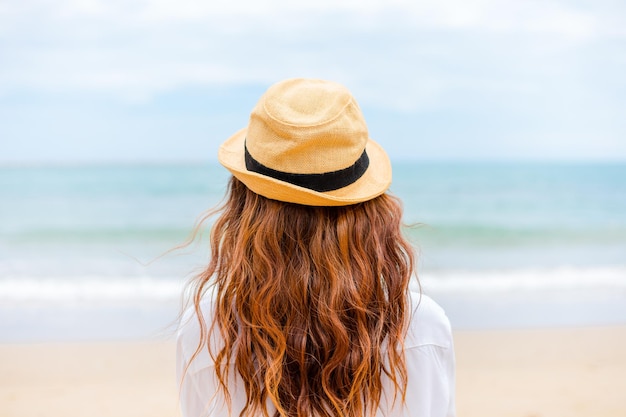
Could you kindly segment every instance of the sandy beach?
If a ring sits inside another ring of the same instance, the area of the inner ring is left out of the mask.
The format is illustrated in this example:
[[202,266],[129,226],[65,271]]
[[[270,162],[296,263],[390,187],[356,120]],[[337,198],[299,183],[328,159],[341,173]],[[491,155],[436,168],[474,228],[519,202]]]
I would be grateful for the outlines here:
[[[460,417],[493,417],[601,416],[606,417],[626,415],[626,326],[560,329],[467,331],[455,332],[457,356],[457,410]],[[177,404],[177,390],[174,373],[174,345],[172,341],[146,342],[74,343],[50,344],[0,344],[0,417],[61,416],[170,417],[180,415]]]

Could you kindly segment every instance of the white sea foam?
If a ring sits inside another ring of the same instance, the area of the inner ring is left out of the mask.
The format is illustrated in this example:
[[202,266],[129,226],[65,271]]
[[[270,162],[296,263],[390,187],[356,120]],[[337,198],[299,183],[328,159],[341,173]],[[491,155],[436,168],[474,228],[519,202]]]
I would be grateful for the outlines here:
[[106,302],[149,301],[159,302],[168,301],[174,301],[180,298],[183,290],[183,280],[178,280],[147,277],[121,277],[117,278],[92,276],[81,279],[71,278],[48,278],[14,277],[0,280],[0,302],[40,302],[44,304],[53,303],[89,302],[98,301]]
[[[489,271],[445,271],[426,273],[420,276],[420,282],[426,291],[442,294],[510,293],[529,292],[543,293],[556,291],[561,292],[581,291],[591,293],[607,292],[626,295],[626,267],[584,268],[560,267],[562,268]],[[0,303],[15,303],[32,302],[46,304],[81,302],[123,302],[132,301],[159,302],[180,300],[185,280],[148,277],[107,277],[89,276],[79,279],[75,277],[63,278],[51,278],[14,276],[0,279]]]
[[534,269],[463,271],[446,271],[427,273],[420,277],[420,281],[425,289],[441,293],[490,293],[499,292],[503,293],[522,292],[584,291],[591,292],[597,291],[601,292],[605,291],[626,293],[626,266],[620,267],[589,267],[585,268],[564,266],[556,268]]

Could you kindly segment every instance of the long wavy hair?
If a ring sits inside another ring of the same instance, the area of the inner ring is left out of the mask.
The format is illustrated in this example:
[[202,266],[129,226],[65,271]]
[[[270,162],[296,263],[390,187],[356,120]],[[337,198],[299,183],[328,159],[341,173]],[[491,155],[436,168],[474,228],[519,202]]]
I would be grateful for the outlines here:
[[[393,401],[405,400],[407,375],[403,345],[408,317],[408,287],[414,264],[414,253],[401,233],[402,209],[398,199],[388,194],[354,205],[339,207],[312,207],[270,200],[251,191],[233,176],[230,181],[228,194],[210,233],[211,254],[210,263],[191,283],[191,296],[200,325],[200,342],[193,358],[207,348],[213,360],[219,385],[229,403],[228,380],[231,366],[241,376],[248,401],[239,416],[271,415],[266,406],[268,398],[276,409],[274,417],[334,416],[351,417],[374,415],[381,400],[383,389],[382,377],[390,378],[394,388]],[[214,300],[213,322],[206,324],[199,305],[210,289]],[[208,339],[216,328],[224,342],[214,352]]]

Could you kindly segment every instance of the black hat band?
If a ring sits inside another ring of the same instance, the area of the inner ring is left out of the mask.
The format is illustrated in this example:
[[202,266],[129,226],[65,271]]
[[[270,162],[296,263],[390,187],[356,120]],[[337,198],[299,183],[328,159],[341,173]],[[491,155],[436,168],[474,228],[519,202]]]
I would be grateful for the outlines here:
[[335,171],[323,173],[304,174],[296,173],[289,173],[275,170],[265,166],[253,158],[244,143],[245,153],[245,163],[247,170],[298,186],[319,192],[324,192],[336,190],[347,186],[357,181],[366,171],[369,165],[369,158],[365,150],[353,165],[343,169]]

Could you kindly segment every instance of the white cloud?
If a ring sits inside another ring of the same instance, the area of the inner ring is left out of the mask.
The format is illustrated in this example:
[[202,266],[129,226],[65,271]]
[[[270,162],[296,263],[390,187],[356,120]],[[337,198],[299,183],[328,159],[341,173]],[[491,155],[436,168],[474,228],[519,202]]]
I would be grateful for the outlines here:
[[543,82],[586,59],[577,49],[591,42],[602,42],[603,37],[625,37],[626,18],[623,10],[615,13],[590,3],[586,9],[574,3],[551,1],[442,0],[437,1],[331,0],[296,2],[285,0],[242,0],[225,2],[194,0],[63,0],[24,0],[5,4],[0,11],[0,44],[4,57],[0,70],[0,95],[25,90],[97,92],[128,100],[148,100],[155,95],[186,86],[249,83],[267,84],[288,76],[303,75],[337,79],[358,90],[367,102],[407,111],[442,106],[454,92],[483,91],[487,94],[534,94]]

